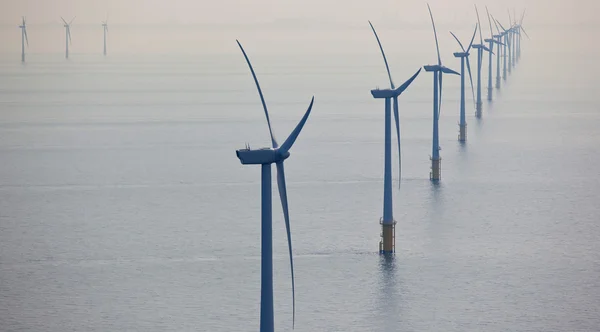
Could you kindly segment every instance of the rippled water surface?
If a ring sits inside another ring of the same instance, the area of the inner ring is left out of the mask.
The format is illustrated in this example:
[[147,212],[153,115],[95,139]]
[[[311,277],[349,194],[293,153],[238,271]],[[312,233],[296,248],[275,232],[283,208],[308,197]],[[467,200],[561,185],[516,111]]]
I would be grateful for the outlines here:
[[[594,55],[563,49],[538,62],[548,44],[543,41],[524,43],[523,58],[492,104],[485,102],[483,119],[476,120],[469,100],[468,143],[462,147],[457,141],[459,79],[446,77],[441,122],[442,183],[434,186],[429,180],[429,156],[431,152],[431,75],[424,72],[401,98],[402,179],[398,190],[398,171],[394,164],[397,253],[394,260],[385,260],[376,253],[382,209],[383,133],[383,103],[370,97],[369,90],[386,82],[384,69],[374,44],[372,53],[297,57],[259,53],[257,45],[246,45],[266,95],[276,136],[283,141],[316,95],[314,111],[286,163],[296,269],[297,331],[596,331],[600,325],[600,245],[599,176],[600,108],[592,72],[579,69]],[[0,67],[0,331],[257,331],[259,306],[260,168],[241,166],[233,151],[248,142],[254,147],[269,144],[267,128],[250,75],[233,42],[231,54],[204,56],[110,56],[74,55],[68,63],[58,55],[31,55],[27,65],[18,64],[18,57],[3,56]],[[291,295],[283,219],[280,206],[274,200],[275,309],[277,330],[292,330]],[[415,72],[422,60],[391,51],[390,62],[398,84]],[[460,69],[455,59],[447,57],[446,64]],[[426,59],[434,60],[433,49],[425,49]],[[573,63],[561,63],[567,51]]]

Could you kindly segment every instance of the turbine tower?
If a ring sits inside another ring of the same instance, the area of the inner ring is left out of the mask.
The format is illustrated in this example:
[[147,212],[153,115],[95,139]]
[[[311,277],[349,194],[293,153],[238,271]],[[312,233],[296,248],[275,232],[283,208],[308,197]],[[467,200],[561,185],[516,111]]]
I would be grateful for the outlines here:
[[481,26],[477,6],[475,5],[477,15],[479,31],[480,39],[480,43],[471,46],[478,51],[477,56],[477,88],[476,111],[476,117],[480,118],[482,114],[482,93],[481,74],[483,58],[483,50],[487,51],[491,53],[491,51],[488,47],[483,44],[483,39],[481,31]]
[[381,254],[391,254],[395,252],[395,226],[396,222],[393,217],[392,182],[391,141],[391,101],[393,98],[393,107],[398,145],[398,153],[400,168],[399,182],[401,179],[401,161],[399,115],[398,106],[398,96],[402,94],[420,73],[420,69],[400,87],[396,88],[393,82],[385,54],[379,38],[370,20],[369,23],[380,48],[387,72],[390,83],[390,89],[379,90],[381,89],[371,90],[372,96],[377,99],[385,99],[385,120],[384,171],[384,193],[383,216],[379,221],[382,227],[381,238],[379,245],[379,250]]
[[69,45],[71,44],[72,40],[71,41],[70,26],[73,21],[74,21],[75,17],[68,23],[67,23],[65,19],[61,17],[61,18],[64,23],[66,38],[66,47],[65,58],[68,59],[69,57]]
[[310,114],[314,101],[313,97],[307,110],[299,123],[281,146],[279,146],[273,134],[265,101],[258,81],[250,61],[241,44],[237,41],[251,72],[258,91],[265,114],[272,144],[271,148],[250,149],[249,147],[235,151],[237,156],[243,165],[261,165],[261,284],[260,325],[260,332],[274,332],[273,279],[272,232],[272,219],[271,164],[275,163],[277,170],[277,183],[283,211],[286,229],[292,282],[293,318],[295,323],[295,295],[293,262],[290,225],[289,219],[287,195],[284,170],[284,162],[290,155],[289,151],[302,129]]
[[441,107],[442,95],[442,91],[443,73],[458,75],[461,75],[459,73],[442,65],[437,37],[437,34],[433,17],[429,4],[428,5],[429,13],[431,18],[434,34],[438,59],[438,65],[427,65],[423,68],[428,72],[433,72],[434,81],[433,98],[433,138],[431,162],[432,162],[430,177],[431,181],[439,181],[441,177],[441,158],[439,152],[440,149],[439,144],[439,131],[438,124]]
[[[500,45],[504,45],[502,43],[497,41],[494,36],[489,11],[486,5],[486,11],[488,18],[490,29],[490,34],[491,38],[483,40],[489,44],[489,56],[488,89],[488,101],[493,101],[493,82],[492,84],[493,74],[492,70],[493,68],[493,46],[496,42],[499,45],[497,49],[500,49]],[[499,50],[497,57],[499,60]],[[497,86],[499,83],[497,80]]]
[[105,21],[102,22],[103,32],[103,55],[106,56],[107,54],[107,45],[106,41],[108,30],[108,16],[107,16]]
[[450,32],[455,39],[458,43],[462,50],[462,52],[458,52],[454,53],[454,56],[461,59],[461,93],[460,112],[459,133],[458,140],[461,142],[465,142],[467,137],[466,133],[466,129],[467,123],[466,124],[465,103],[465,62],[467,70],[468,70],[472,93],[474,101],[474,91],[469,59],[470,54],[469,52],[472,47],[475,36],[477,32],[478,27],[476,23],[476,26],[470,43],[467,49],[465,49],[460,41],[454,33]]
[[28,40],[26,26],[26,22],[25,17],[22,17],[22,25],[19,26],[19,27],[22,31],[22,54],[21,58],[22,62],[25,62],[25,42],[29,47]]

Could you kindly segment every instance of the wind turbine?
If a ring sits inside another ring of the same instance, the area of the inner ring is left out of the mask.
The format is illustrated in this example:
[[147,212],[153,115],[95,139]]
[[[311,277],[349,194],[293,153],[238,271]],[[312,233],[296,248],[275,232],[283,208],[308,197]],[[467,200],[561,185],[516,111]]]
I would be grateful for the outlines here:
[[29,46],[28,41],[26,26],[26,22],[25,17],[22,17],[22,25],[19,26],[19,27],[22,31],[22,62],[25,62],[25,44],[26,42],[28,47]]
[[103,47],[103,55],[106,56],[107,54],[107,46],[106,41],[108,30],[108,16],[107,14],[106,20],[102,22],[103,30],[103,42],[104,40]]
[[513,44],[514,36],[514,27],[510,13],[510,10],[506,10],[508,11],[509,21],[508,38],[509,36],[508,52],[509,50],[508,57],[508,74],[510,75],[512,72],[513,63],[513,59],[514,43]]
[[70,31],[70,26],[73,21],[74,21],[75,17],[68,23],[67,23],[65,19],[61,17],[61,18],[64,23],[65,30],[66,36],[66,49],[65,58],[68,59],[69,57],[69,45],[72,43]]
[[[491,38],[484,40],[489,43],[489,62],[488,85],[488,101],[493,101],[493,87],[492,80],[493,76],[492,71],[493,63],[492,65],[493,57],[493,47],[494,43],[498,43],[498,49],[500,49],[500,45],[504,45],[495,39],[493,32],[490,15],[486,5],[486,11],[488,18],[490,28],[490,32]],[[499,59],[499,54],[497,56]]]
[[[503,80],[506,81],[507,79],[507,60],[510,60],[510,41],[509,34],[510,36],[510,31],[504,28],[501,23],[497,20],[495,20],[502,29],[503,31],[502,35],[504,36],[504,48],[503,55],[504,53],[503,70]],[[508,67],[508,70],[510,70],[510,67]]]
[[281,146],[279,146],[273,134],[265,101],[258,81],[250,61],[241,44],[237,41],[251,72],[258,91],[265,114],[272,144],[271,148],[250,149],[249,145],[246,149],[236,150],[236,154],[243,165],[261,165],[261,284],[260,325],[260,332],[274,332],[273,282],[272,232],[272,217],[271,164],[275,163],[277,170],[277,183],[283,211],[286,229],[290,262],[292,285],[293,313],[293,320],[295,324],[295,304],[294,275],[290,227],[284,169],[284,162],[290,155],[289,151],[302,129],[310,114],[314,101],[313,97],[307,110],[299,123]]
[[472,45],[472,47],[478,51],[477,56],[478,63],[477,64],[477,88],[476,111],[476,117],[481,117],[482,110],[481,81],[481,73],[483,58],[483,51],[492,52],[488,47],[483,44],[483,39],[481,31],[481,26],[477,6],[475,5],[477,15],[479,30],[480,40],[479,44]]
[[[494,15],[491,15],[492,19],[493,20],[495,25],[498,32],[498,34],[493,36],[494,39],[497,39],[497,43],[504,46],[504,51],[501,56],[505,56],[506,44],[507,43],[502,43],[501,41],[504,37],[506,33],[504,32],[500,32],[500,29],[497,22],[493,16]],[[501,88],[501,80],[500,61],[502,49],[499,45],[498,49],[498,53],[496,57],[497,59],[497,63],[496,84],[496,88],[499,89]]]
[[522,25],[525,15],[526,11],[524,10],[521,18],[519,23],[518,23],[516,27],[518,32],[517,54],[517,59],[520,60],[521,56],[521,43],[522,37],[521,32],[525,33],[525,34],[529,40],[529,37]]
[[438,122],[441,109],[443,73],[458,75],[461,75],[459,73],[442,65],[439,49],[437,34],[433,17],[429,4],[427,4],[432,23],[435,40],[438,59],[438,65],[427,65],[423,68],[428,72],[433,72],[434,81],[433,98],[433,133],[432,154],[431,159],[432,163],[430,177],[431,181],[439,181],[441,177],[441,160],[439,152],[440,149],[439,144],[439,131]]
[[460,111],[459,134],[458,140],[461,142],[466,142],[466,128],[465,99],[465,62],[468,71],[470,80],[473,97],[474,99],[474,91],[469,59],[470,54],[469,52],[473,44],[474,39],[477,32],[478,27],[476,23],[476,26],[470,43],[466,50],[465,49],[460,41],[454,33],[450,32],[454,38],[455,38],[462,50],[462,52],[458,52],[454,53],[454,56],[461,59],[461,94]]
[[395,221],[393,217],[392,186],[391,142],[391,110],[390,105],[393,98],[393,106],[396,130],[398,141],[398,152],[400,168],[399,182],[401,179],[401,163],[400,136],[398,102],[398,96],[402,94],[420,73],[420,68],[415,74],[399,87],[395,88],[391,75],[387,60],[382,46],[374,27],[369,20],[369,23],[380,48],[387,72],[390,83],[390,89],[379,90],[381,89],[371,90],[372,96],[377,99],[385,99],[385,120],[384,171],[384,197],[383,216],[379,223],[382,225],[382,238],[379,245],[379,250],[381,254],[390,254],[395,252]]

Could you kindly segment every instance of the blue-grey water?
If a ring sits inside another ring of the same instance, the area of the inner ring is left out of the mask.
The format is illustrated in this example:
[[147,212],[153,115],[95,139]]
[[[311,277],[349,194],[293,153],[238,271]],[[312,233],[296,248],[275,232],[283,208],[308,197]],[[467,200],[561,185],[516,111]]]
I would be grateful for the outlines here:
[[[401,98],[402,179],[398,190],[397,163],[394,167],[397,252],[394,260],[383,260],[377,253],[382,209],[383,137],[383,103],[370,97],[369,89],[387,84],[384,68],[372,36],[356,54],[318,54],[318,49],[304,57],[260,52],[260,45],[245,44],[263,86],[277,139],[284,140],[303,114],[313,93],[316,97],[313,113],[286,162],[296,274],[297,331],[596,331],[600,325],[600,233],[599,184],[600,101],[588,67],[598,54],[568,47],[545,52],[553,43],[543,39],[523,42],[523,57],[491,105],[485,101],[483,119],[476,121],[470,98],[468,102],[468,143],[463,147],[457,143],[459,78],[446,76],[441,121],[442,182],[435,186],[430,181],[432,76],[424,72]],[[27,65],[20,65],[18,56],[2,55],[0,68],[0,331],[257,331],[259,315],[260,169],[241,165],[233,152],[246,144],[268,146],[267,126],[248,70],[233,41],[230,54],[153,56],[73,54],[68,62],[59,55],[31,54]],[[292,330],[291,291],[282,212],[274,194],[275,313],[277,330]],[[413,53],[399,48],[388,55],[397,85],[436,55],[432,44]],[[447,42],[445,64],[459,69]]]

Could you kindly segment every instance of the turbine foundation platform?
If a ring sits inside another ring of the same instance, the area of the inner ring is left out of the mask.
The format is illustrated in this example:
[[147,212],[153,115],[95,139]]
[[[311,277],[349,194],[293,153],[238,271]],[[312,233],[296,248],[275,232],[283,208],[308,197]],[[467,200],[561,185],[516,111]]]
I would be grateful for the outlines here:
[[441,178],[441,158],[437,159],[431,159],[432,163],[430,175],[430,180],[435,181],[439,181]]
[[379,250],[380,254],[395,254],[395,229],[396,221],[388,222],[384,223],[382,219],[380,219],[380,223],[382,228],[381,239],[379,245]]
[[461,142],[465,142],[467,138],[467,132],[466,130],[467,124],[460,125],[459,123],[459,133],[458,140]]

